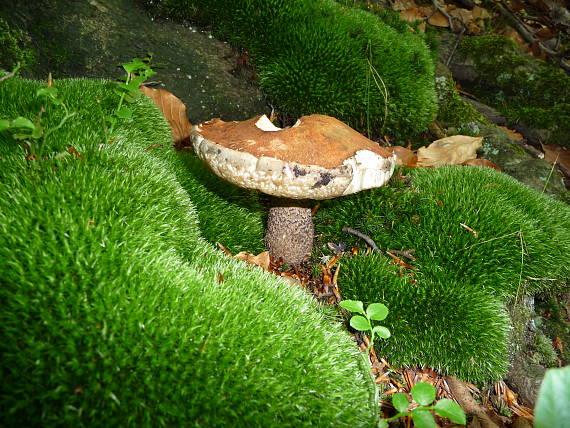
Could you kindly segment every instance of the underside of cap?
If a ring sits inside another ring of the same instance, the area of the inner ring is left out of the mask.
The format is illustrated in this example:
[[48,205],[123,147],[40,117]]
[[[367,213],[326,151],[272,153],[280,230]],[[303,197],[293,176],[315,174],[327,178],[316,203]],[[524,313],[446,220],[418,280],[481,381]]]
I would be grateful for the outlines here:
[[[220,143],[207,138],[223,138],[214,134],[202,133],[200,124],[192,130],[191,137],[195,152],[212,170],[215,174],[229,182],[242,188],[258,190],[270,195],[295,199],[327,199],[350,194],[367,189],[382,186],[392,175],[395,165],[395,156],[370,146],[364,146],[372,149],[349,149],[344,159],[333,167],[280,159],[276,157],[250,153],[243,147],[256,145],[256,140],[248,139],[249,135],[240,135],[242,145],[234,145],[235,141]],[[277,128],[265,131],[253,125],[260,120],[256,117],[252,124],[256,129],[253,133],[259,136],[259,132],[274,135],[281,145],[287,145],[287,139],[280,135],[284,131]],[[305,129],[304,134],[307,138],[306,145],[314,144],[323,146],[318,149],[326,156],[327,145],[317,138],[312,139]],[[342,146],[362,147],[362,145],[351,146],[352,141],[342,141]],[[329,118],[356,133],[355,131],[333,118]],[[331,127],[337,125],[332,122]]]

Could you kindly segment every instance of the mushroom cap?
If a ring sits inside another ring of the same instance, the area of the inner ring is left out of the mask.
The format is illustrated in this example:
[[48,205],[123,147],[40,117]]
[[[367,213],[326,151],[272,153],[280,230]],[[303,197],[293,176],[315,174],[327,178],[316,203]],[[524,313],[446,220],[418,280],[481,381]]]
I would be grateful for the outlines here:
[[293,127],[282,129],[274,126],[264,114],[242,122],[226,122],[216,119],[194,126],[190,136],[195,152],[220,177],[231,183],[244,188],[257,190],[273,196],[297,199],[327,199],[350,194],[367,189],[382,186],[392,175],[395,165],[395,155],[333,117],[317,114],[301,117]]

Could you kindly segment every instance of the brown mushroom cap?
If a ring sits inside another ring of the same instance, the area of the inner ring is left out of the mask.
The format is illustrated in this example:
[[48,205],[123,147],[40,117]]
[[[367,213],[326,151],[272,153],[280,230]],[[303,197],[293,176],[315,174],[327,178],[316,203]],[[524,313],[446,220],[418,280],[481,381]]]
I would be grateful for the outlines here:
[[275,127],[265,115],[241,122],[226,122],[215,119],[194,127],[191,133],[191,140],[198,156],[207,163],[217,175],[234,184],[244,188],[255,189],[274,196],[298,199],[328,199],[383,185],[391,177],[395,164],[395,156],[337,119],[322,115],[314,115],[301,117],[293,127],[282,129]]

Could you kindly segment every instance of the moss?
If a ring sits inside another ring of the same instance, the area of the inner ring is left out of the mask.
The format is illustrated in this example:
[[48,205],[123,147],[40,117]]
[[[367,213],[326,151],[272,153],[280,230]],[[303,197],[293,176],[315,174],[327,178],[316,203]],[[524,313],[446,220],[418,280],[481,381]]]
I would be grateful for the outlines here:
[[11,27],[8,22],[0,17],[0,45],[2,48],[0,51],[0,67],[10,72],[19,63],[22,70],[24,70],[30,66],[35,62],[35,54],[33,50],[30,46],[30,38],[28,34],[21,30]]
[[[451,77],[440,75],[435,79],[438,102],[438,113],[437,120],[441,122],[444,127],[452,126],[458,128],[469,127],[469,125],[474,126],[481,123],[486,124],[490,124],[488,120],[472,106],[462,99]],[[472,133],[477,134],[473,129]]]
[[539,332],[535,335],[535,339],[532,345],[532,351],[531,358],[534,363],[539,364],[547,368],[558,367],[558,357],[552,345],[551,340],[547,338],[544,334]]
[[[370,303],[378,301],[387,304],[393,315],[394,341],[379,344],[379,354],[385,353],[397,364],[430,365],[456,375],[479,382],[502,378],[505,373],[508,359],[509,341],[524,337],[524,318],[513,318],[517,325],[516,337],[508,337],[510,325],[505,314],[505,305],[512,307],[525,295],[556,288],[560,285],[550,281],[539,281],[529,278],[558,278],[561,283],[570,281],[570,212],[567,205],[540,194],[508,176],[490,169],[467,167],[446,167],[411,170],[413,186],[407,187],[397,181],[387,186],[321,204],[316,220],[316,233],[322,235],[320,253],[327,254],[323,244],[345,242],[348,249],[362,242],[342,232],[342,226],[350,226],[370,236],[381,249],[414,250],[413,269],[399,269],[389,265],[390,258],[377,255],[343,260],[339,285],[342,295]],[[476,231],[477,235],[464,228],[462,223]]]
[[[215,192],[216,184],[206,190],[194,174],[197,163],[190,169],[172,148],[169,127],[156,106],[142,95],[131,105],[134,117],[118,122],[114,141],[105,142],[104,120],[118,101],[111,81],[73,79],[53,81],[67,105],[76,115],[43,141],[46,158],[27,162],[21,145],[5,132],[0,133],[0,352],[2,356],[2,381],[0,385],[0,426],[295,426],[372,426],[377,417],[368,371],[350,337],[322,314],[310,295],[268,273],[225,256],[202,238],[201,224],[196,204],[220,214],[210,218],[213,227],[223,232],[227,224],[259,226],[257,215],[239,207]],[[41,104],[33,94],[44,83],[13,78],[0,83],[3,115],[33,117]],[[49,109],[41,117],[48,129],[59,123],[58,109]],[[60,153],[71,144],[83,158]],[[232,233],[250,234],[243,226]]]
[[[204,1],[163,0],[161,4],[166,12],[175,9],[184,14],[190,4],[204,12],[203,18],[213,25],[217,35],[248,50],[258,70],[260,85],[279,108],[294,117],[314,113],[330,114],[361,130],[368,130],[376,134],[390,134],[401,138],[419,133],[433,120],[437,109],[433,79],[434,67],[432,55],[422,39],[393,17],[384,17],[392,26],[373,14],[362,10],[344,7],[331,0],[300,0],[288,1],[278,0]],[[373,76],[369,61],[378,74]]]
[[489,35],[480,37],[465,37],[460,44],[459,53],[473,61],[477,71],[477,78],[470,90],[503,113],[511,122],[523,122],[532,127],[550,129],[549,141],[570,146],[570,123],[567,119],[570,115],[570,76],[561,70],[543,61],[523,55],[513,42],[499,35]]

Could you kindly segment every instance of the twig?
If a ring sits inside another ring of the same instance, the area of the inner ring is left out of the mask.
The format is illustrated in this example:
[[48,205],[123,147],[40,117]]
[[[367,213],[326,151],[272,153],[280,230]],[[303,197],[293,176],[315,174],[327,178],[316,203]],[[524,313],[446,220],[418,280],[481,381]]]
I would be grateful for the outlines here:
[[496,4],[499,11],[502,16],[509,21],[525,41],[530,44],[535,44],[539,47],[540,51],[551,58],[556,61],[560,68],[570,74],[570,64],[565,63],[562,58],[560,53],[553,50],[544,45],[528,28],[504,2],[501,2]]
[[390,249],[389,248],[388,252],[399,255],[403,256],[411,260],[411,261],[415,261],[416,260],[414,256],[411,254],[413,253],[417,250],[413,249],[411,249],[403,251]]
[[12,71],[1,77],[0,78],[0,82],[1,82],[12,77],[16,74],[14,71]]
[[356,236],[362,239],[368,244],[372,247],[373,250],[377,252],[382,253],[382,252],[376,244],[373,239],[372,239],[367,235],[352,228],[348,227],[344,227],[343,226],[342,231]]
[[464,25],[463,27],[459,34],[457,35],[455,44],[446,62],[446,65],[448,68],[451,61],[464,34],[466,30],[466,28]]

